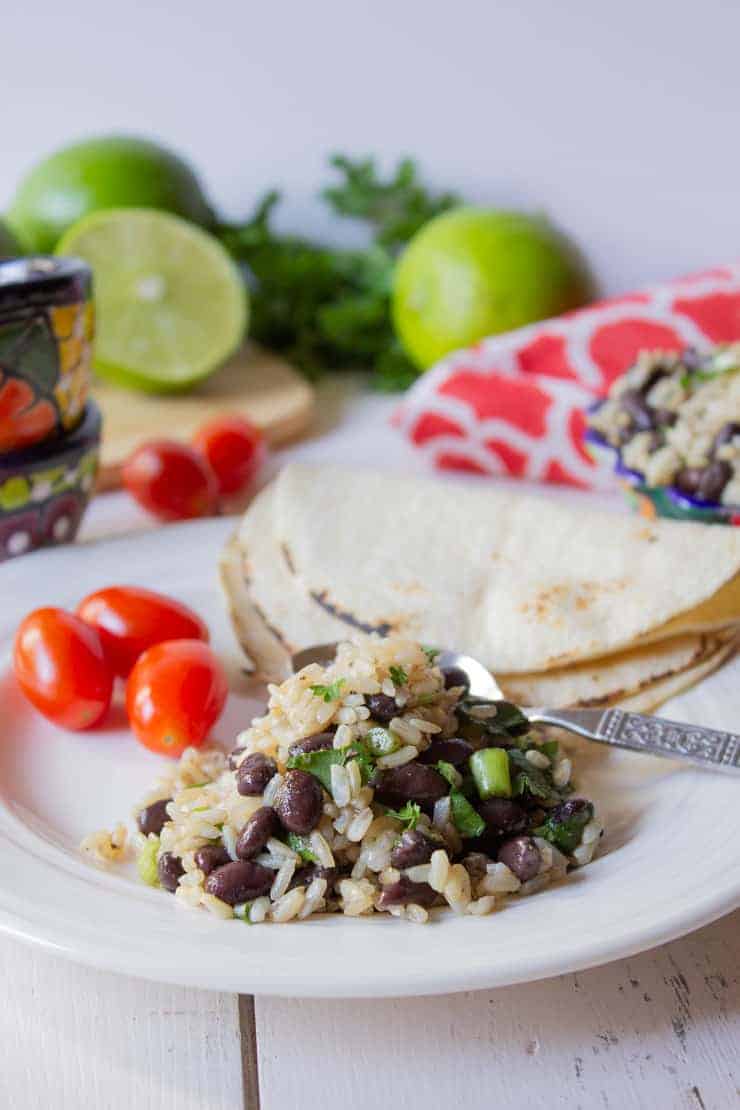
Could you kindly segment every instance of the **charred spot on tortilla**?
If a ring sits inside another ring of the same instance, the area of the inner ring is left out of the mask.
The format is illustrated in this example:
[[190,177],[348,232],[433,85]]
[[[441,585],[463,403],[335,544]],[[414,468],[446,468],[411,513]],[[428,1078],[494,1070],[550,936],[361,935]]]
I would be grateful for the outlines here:
[[626,578],[603,582],[586,580],[575,587],[569,584],[556,584],[548,587],[520,605],[519,610],[526,615],[533,615],[538,622],[547,620],[556,625],[560,623],[563,615],[569,606],[578,611],[587,611],[599,601],[602,596],[610,596],[623,591],[630,585]]
[[286,542],[282,542],[280,546],[283,557],[289,571],[292,575],[296,575],[296,569],[292,554],[288,545]]
[[408,595],[421,594],[428,594],[429,592],[423,584],[415,580],[404,582],[389,583],[389,588],[399,593]]
[[320,607],[340,621],[358,630],[369,634],[376,633],[381,636],[387,636],[394,631],[398,631],[391,623],[383,622],[372,624],[361,620],[349,611],[343,610],[337,605],[329,600],[327,590],[320,591],[310,591],[310,596]]
[[251,605],[266,629],[271,633],[276,640],[290,655],[294,654],[295,650],[291,644],[287,641],[283,635],[268,619],[264,611],[258,603],[251,597]]

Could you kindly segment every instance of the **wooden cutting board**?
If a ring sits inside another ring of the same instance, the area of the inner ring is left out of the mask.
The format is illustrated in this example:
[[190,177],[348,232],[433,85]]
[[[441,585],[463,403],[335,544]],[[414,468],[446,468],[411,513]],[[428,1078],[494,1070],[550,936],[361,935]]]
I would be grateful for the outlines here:
[[189,440],[197,428],[206,420],[227,412],[243,414],[263,430],[269,443],[275,445],[297,438],[309,427],[314,413],[315,394],[309,383],[281,358],[249,343],[222,368],[192,391],[179,395],[153,395],[121,388],[98,380],[93,384],[93,396],[101,407],[104,423],[98,490],[110,490],[120,486],[122,462],[138,444],[147,439],[165,437]]

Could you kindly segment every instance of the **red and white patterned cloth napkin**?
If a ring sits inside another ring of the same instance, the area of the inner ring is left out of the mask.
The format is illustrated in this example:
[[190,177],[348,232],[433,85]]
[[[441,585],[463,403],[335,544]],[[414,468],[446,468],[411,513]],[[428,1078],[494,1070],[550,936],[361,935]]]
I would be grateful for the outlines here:
[[610,472],[596,463],[583,447],[584,410],[607,391],[613,380],[633,364],[640,349],[678,350],[740,340],[740,264],[727,265],[621,297],[605,300],[590,307],[485,340],[451,355],[420,377],[407,393],[393,421],[434,467],[444,470],[464,470],[484,474],[505,474],[542,481],[566,483],[585,488],[603,488],[613,483]]

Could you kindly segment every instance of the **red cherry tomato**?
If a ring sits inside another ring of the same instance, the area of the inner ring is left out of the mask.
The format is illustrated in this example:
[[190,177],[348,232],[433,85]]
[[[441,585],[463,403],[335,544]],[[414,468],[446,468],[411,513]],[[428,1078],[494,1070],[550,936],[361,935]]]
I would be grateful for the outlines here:
[[99,631],[109,664],[117,675],[127,677],[138,658],[146,649],[165,640],[184,639],[199,639],[207,642],[209,638],[208,628],[197,614],[179,601],[145,588],[126,586],[114,586],[92,593],[80,603],[76,611],[79,617]]
[[146,747],[161,754],[179,757],[187,746],[201,747],[221,713],[227,698],[228,688],[224,670],[212,649],[201,640],[168,640],[150,648],[141,655],[129,676],[126,692],[126,707],[131,726],[138,740]]
[[260,430],[244,417],[234,415],[221,417],[208,422],[199,429],[193,439],[194,446],[204,455],[215,475],[222,495],[236,494],[242,491],[253,481],[264,461],[266,451],[264,438]]
[[189,445],[167,440],[153,440],[143,444],[130,455],[123,466],[123,482],[134,498],[147,510],[162,520],[180,520],[204,516],[215,512],[218,505],[218,485],[214,474],[200,453]]
[[77,617],[58,608],[47,607],[36,610],[24,619],[17,630],[14,647],[14,673],[25,695],[40,712],[55,723],[69,729],[80,730],[90,728],[101,721],[110,706],[114,677],[105,656],[100,634]]

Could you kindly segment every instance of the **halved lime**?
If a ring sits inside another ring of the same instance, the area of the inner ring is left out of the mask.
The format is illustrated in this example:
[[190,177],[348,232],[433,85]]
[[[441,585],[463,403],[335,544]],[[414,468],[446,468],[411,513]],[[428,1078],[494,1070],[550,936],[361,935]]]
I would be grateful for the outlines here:
[[96,314],[95,368],[99,375],[114,382],[154,392],[182,391],[214,371],[238,347],[245,333],[248,315],[248,298],[244,281],[225,249],[212,235],[178,217],[157,210],[132,208],[97,211],[71,226],[58,245],[56,253],[83,258],[93,268]]

